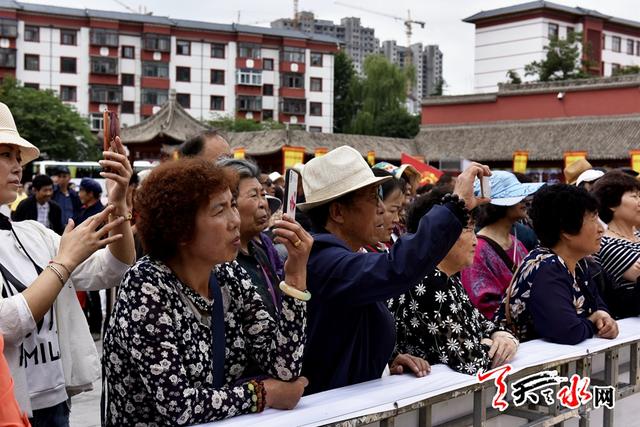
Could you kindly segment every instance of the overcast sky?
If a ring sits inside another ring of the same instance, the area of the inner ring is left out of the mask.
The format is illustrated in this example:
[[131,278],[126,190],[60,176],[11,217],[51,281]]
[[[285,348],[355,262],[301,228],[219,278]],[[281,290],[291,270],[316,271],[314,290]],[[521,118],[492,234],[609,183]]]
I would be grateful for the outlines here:
[[[473,89],[474,42],[474,26],[461,20],[480,11],[522,3],[528,1],[504,0],[340,0],[345,3],[377,12],[405,17],[409,8],[413,19],[427,21],[426,29],[414,28],[412,43],[438,44],[444,55],[444,78],[447,84],[445,93],[450,94],[470,93]],[[29,3],[49,4],[62,6],[112,10],[126,12],[123,3],[135,10],[144,7],[155,15],[223,23],[237,22],[240,13],[240,23],[265,26],[272,20],[293,15],[293,0],[81,0],[28,0]],[[403,23],[386,17],[336,4],[331,0],[299,0],[299,10],[309,10],[315,13],[317,18],[338,22],[342,16],[360,16],[363,25],[375,28],[375,35],[381,40],[395,39],[404,46],[406,38]],[[640,8],[637,0],[555,0],[560,4],[595,9],[604,14],[640,21]]]

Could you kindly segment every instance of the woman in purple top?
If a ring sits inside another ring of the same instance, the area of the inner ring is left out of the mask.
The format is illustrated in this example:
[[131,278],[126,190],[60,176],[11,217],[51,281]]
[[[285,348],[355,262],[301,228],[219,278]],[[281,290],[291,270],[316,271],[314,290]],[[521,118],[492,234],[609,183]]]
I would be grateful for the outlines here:
[[[477,234],[478,242],[472,266],[463,270],[461,274],[463,284],[472,302],[487,319],[491,320],[513,276],[513,272],[529,252],[517,238],[511,234],[514,224],[518,221],[526,218],[527,214],[524,199],[539,189],[544,183],[523,184],[511,173],[503,171],[497,171],[490,177],[491,189],[491,200],[490,204],[479,207],[477,214],[477,224],[480,229]],[[478,182],[476,188],[476,193],[480,194],[480,187]]]

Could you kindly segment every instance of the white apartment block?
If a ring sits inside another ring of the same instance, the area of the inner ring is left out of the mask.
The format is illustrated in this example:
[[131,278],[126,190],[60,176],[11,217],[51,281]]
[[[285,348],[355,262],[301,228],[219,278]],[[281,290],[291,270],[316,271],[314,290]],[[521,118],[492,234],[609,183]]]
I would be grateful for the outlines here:
[[516,71],[524,81],[532,81],[534,76],[525,77],[525,65],[545,58],[544,48],[552,37],[566,38],[567,34],[572,31],[582,33],[583,42],[591,49],[581,54],[590,64],[588,71],[597,76],[611,76],[617,68],[634,65],[640,65],[640,22],[607,16],[596,11],[577,7],[569,7],[544,1],[536,1],[528,3],[481,12],[465,19],[466,22],[475,24],[475,61],[474,68],[476,92],[492,92],[497,90],[497,85],[507,81],[508,70]]
[[333,126],[333,91],[334,53],[338,50],[337,40],[331,37],[287,30],[183,20],[139,14],[76,9],[0,0],[0,77],[12,75],[26,86],[54,90],[62,100],[90,119],[92,130],[102,129],[101,112],[106,108],[119,111],[123,126],[131,126],[150,116],[168,100],[170,89],[175,91],[177,100],[194,118],[202,120],[225,117],[240,117],[259,121],[271,119],[309,131],[331,133]]

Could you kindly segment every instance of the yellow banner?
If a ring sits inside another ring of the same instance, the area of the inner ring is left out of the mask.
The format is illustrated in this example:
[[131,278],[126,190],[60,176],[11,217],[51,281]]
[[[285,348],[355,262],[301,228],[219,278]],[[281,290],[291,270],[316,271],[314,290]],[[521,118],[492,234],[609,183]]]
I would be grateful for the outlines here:
[[328,151],[328,149],[323,147],[319,148],[316,148],[314,152],[314,156],[317,157],[321,157],[325,155]]
[[564,158],[565,168],[569,165],[581,159],[586,159],[587,155],[587,151],[572,151],[568,152],[564,152]]
[[635,171],[640,173],[640,150],[632,150],[629,152],[631,159],[631,168]]
[[294,166],[299,163],[304,163],[305,147],[294,147],[286,146],[282,148],[283,156],[283,173],[288,169]]
[[376,163],[375,159],[375,155],[376,155],[375,151],[369,151],[367,155],[367,160],[370,165],[371,166],[372,166]]
[[528,151],[517,151],[513,153],[513,172],[526,173],[528,157]]
[[233,158],[236,159],[245,159],[245,154],[246,150],[244,148],[240,147],[239,148],[235,148],[233,151]]

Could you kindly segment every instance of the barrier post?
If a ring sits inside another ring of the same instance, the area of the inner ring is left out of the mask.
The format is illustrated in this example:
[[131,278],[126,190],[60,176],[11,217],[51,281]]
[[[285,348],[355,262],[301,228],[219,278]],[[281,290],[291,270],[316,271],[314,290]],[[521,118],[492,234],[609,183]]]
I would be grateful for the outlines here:
[[418,412],[419,418],[419,424],[417,424],[421,427],[431,427],[432,425],[432,407],[430,404],[420,408]]
[[487,413],[485,403],[485,387],[483,386],[474,392],[473,417],[473,427],[481,427],[485,426]]
[[[576,370],[578,374],[582,377],[586,377],[591,378],[592,369],[592,357],[593,356],[589,355],[581,359],[576,362]],[[583,405],[578,409],[579,417],[579,427],[590,427],[590,410],[591,402],[587,405]]]
[[[618,374],[618,348],[606,351],[605,356],[605,373],[604,377],[605,385],[617,386]],[[603,416],[603,427],[614,427],[614,410],[604,407]]]

